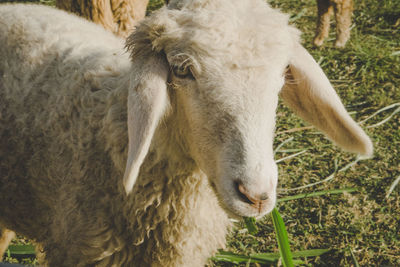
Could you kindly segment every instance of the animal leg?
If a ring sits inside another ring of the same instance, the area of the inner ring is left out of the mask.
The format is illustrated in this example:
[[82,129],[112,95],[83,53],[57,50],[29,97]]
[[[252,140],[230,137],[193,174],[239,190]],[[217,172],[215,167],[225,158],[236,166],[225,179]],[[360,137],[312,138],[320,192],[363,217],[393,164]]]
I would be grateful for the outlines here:
[[327,38],[329,33],[330,23],[330,18],[333,12],[333,8],[330,1],[328,0],[317,0],[318,14],[318,18],[316,31],[316,35],[313,42],[316,46],[321,46],[325,38]]
[[339,1],[334,4],[335,16],[335,18],[337,23],[337,27],[336,32],[337,32],[335,46],[338,47],[344,47],[346,43],[350,37],[350,29],[352,20],[351,20],[353,9],[353,0],[342,0],[344,1]]
[[112,12],[110,0],[87,0],[83,1],[77,0],[67,0],[69,1],[61,0],[56,0],[56,7],[76,14],[101,25],[106,29],[111,31],[115,31],[115,27],[113,19],[113,14]]
[[5,228],[0,228],[0,261],[2,261],[2,258],[11,241],[15,236],[15,233],[12,231]]
[[121,0],[112,0],[111,2],[113,17],[114,15],[114,22],[117,26],[117,29],[114,30],[116,34],[125,38],[133,32],[134,28],[138,22],[144,18],[146,14],[146,10],[149,0],[135,0],[131,1]]

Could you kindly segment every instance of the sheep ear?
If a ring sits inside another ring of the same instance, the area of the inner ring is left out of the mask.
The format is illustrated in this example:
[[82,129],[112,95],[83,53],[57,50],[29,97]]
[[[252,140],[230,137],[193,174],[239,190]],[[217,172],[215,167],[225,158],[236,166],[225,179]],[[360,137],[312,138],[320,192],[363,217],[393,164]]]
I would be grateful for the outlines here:
[[133,76],[131,82],[132,88],[129,92],[128,99],[128,134],[129,140],[128,157],[123,182],[126,193],[130,194],[139,173],[140,167],[144,160],[148,152],[152,138],[160,120],[163,116],[168,104],[167,88],[168,64],[164,58],[156,55],[150,56],[143,56],[142,65],[137,58],[134,65],[139,67],[132,69]]
[[287,73],[285,84],[281,92],[281,96],[288,106],[294,110],[299,116],[315,126],[327,135],[331,140],[344,149],[350,151],[370,156],[373,152],[373,148],[371,140],[350,116],[345,109],[338,96],[324,73],[320,67],[310,54],[300,45],[296,45]]

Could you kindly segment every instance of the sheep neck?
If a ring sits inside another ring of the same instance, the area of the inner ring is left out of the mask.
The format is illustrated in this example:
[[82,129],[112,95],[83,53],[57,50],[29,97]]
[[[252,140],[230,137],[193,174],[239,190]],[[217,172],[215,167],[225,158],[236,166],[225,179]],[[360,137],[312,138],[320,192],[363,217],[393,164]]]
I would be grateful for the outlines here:
[[[187,255],[179,253],[182,249],[188,251],[199,250],[198,261],[203,263],[209,255],[224,244],[227,227],[229,223],[225,214],[219,206],[215,195],[208,184],[207,178],[204,173],[200,171],[190,155],[185,135],[186,122],[184,117],[175,106],[174,96],[170,91],[171,107],[158,127],[152,141],[149,151],[141,168],[139,176],[131,194],[126,197],[122,184],[122,177],[127,156],[128,142],[126,120],[126,103],[128,86],[113,91],[110,95],[102,132],[106,146],[115,167],[114,175],[121,177],[116,189],[118,193],[111,205],[114,215],[114,225],[118,227],[115,237],[119,240],[112,242],[124,244],[114,256],[126,257],[126,266],[130,266],[128,262],[169,262],[172,267],[186,260],[175,255]],[[106,136],[120,136],[111,140]],[[204,246],[205,238],[210,245]],[[187,242],[188,237],[196,241]],[[158,259],[154,259],[155,254]]]
[[[207,258],[219,248],[224,246],[228,222],[225,214],[219,206],[216,197],[208,185],[207,177],[199,170],[190,158],[186,158],[178,151],[169,150],[179,145],[172,141],[166,142],[164,134],[162,139],[155,138],[150,152],[142,167],[141,172],[124,212],[125,217],[128,221],[127,229],[133,232],[129,243],[134,244],[126,254],[133,258],[130,262],[141,262],[145,265],[164,266],[185,266],[184,262],[194,262],[197,267],[203,265]],[[187,251],[196,251],[196,255],[189,255],[182,252]],[[188,257],[193,257],[189,261]]]

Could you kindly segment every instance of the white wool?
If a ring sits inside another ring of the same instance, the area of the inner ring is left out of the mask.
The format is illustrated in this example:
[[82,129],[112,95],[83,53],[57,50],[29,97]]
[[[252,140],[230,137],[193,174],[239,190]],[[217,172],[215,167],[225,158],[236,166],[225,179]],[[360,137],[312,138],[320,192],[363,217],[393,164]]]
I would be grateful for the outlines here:
[[48,266],[203,266],[211,255],[224,245],[229,225],[228,216],[263,216],[273,208],[276,200],[277,172],[272,150],[275,112],[281,87],[284,100],[301,116],[317,126],[339,145],[350,151],[367,154],[372,153],[372,143],[347,113],[320,67],[298,43],[298,31],[288,25],[287,16],[271,8],[262,0],[187,0],[172,2],[141,22],[127,41],[127,54],[121,40],[92,23],[52,8],[33,5],[0,5],[0,204],[0,225],[35,240],[43,249]]

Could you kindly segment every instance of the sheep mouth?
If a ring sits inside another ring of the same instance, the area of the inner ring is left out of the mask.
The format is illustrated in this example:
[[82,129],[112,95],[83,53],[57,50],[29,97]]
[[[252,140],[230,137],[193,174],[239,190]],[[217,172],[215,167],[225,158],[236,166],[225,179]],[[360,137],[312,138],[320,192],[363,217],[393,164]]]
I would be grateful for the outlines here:
[[210,186],[212,190],[215,194],[217,198],[219,206],[221,207],[228,216],[229,217],[235,219],[240,219],[244,216],[239,214],[235,210],[229,207],[226,203],[226,202],[219,192],[216,185],[213,181],[209,181]]
[[228,197],[223,197],[225,194],[219,191],[214,181],[210,181],[210,186],[214,192],[218,200],[220,206],[230,218],[236,219],[240,219],[243,217],[253,217],[260,218],[268,213],[272,211],[272,210],[275,205],[275,201],[271,201],[272,198],[266,201],[261,205],[254,205],[254,202],[241,192],[235,184],[235,189],[233,193]]

